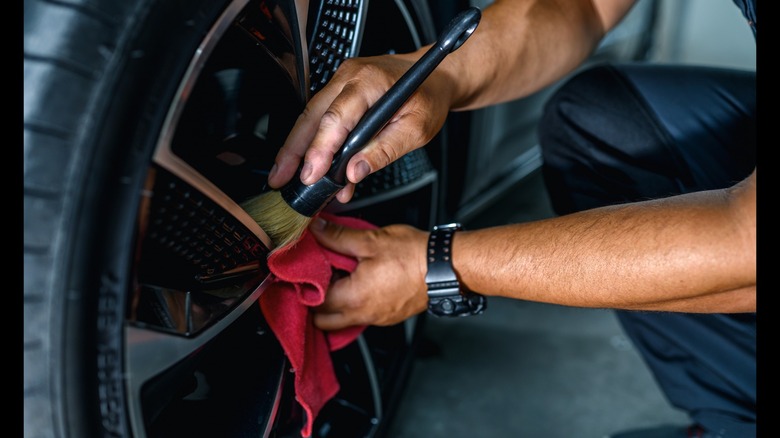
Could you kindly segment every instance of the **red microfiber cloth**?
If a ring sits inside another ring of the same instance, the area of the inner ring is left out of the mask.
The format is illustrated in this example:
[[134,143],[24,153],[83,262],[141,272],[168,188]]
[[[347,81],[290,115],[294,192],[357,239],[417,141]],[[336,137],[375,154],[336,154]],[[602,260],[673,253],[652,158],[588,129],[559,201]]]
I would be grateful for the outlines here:
[[[344,347],[354,341],[366,327],[358,326],[326,333],[316,328],[313,323],[313,316],[309,307],[322,304],[335,270],[353,272],[358,262],[352,257],[337,253],[321,246],[307,228],[298,242],[271,254],[268,259],[268,265],[272,274],[271,283],[261,296],[259,301],[263,313],[270,327],[280,342],[294,370],[296,399],[306,412],[306,422],[301,432],[304,437],[311,436],[313,423],[320,410],[340,389],[329,353]],[[354,228],[368,229],[376,226],[360,219],[320,213],[324,219]]]

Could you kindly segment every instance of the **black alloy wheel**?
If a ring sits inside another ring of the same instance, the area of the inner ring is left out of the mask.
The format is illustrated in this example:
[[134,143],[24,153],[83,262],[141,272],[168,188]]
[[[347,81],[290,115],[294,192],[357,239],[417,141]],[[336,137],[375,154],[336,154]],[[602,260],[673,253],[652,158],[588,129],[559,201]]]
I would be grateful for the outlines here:
[[[269,239],[239,205],[262,192],[273,159],[305,103],[344,58],[358,54],[369,6],[365,0],[280,1],[262,0],[124,0],[46,1],[24,0],[24,433],[30,437],[55,437],[296,436],[303,422],[302,413],[295,401],[289,365],[280,345],[266,324],[257,302],[267,283]],[[406,324],[368,331],[356,343],[333,357],[344,389],[318,419],[315,436],[371,436],[381,430],[388,417],[390,403],[408,363],[416,326]],[[376,222],[401,220],[426,226],[433,220],[430,199],[414,201],[405,211],[364,201],[378,194],[375,185],[362,190],[361,214]],[[416,170],[395,184],[418,184],[397,193],[406,197],[436,177],[426,156],[409,157]],[[386,180],[382,201],[391,200]],[[321,43],[333,44],[323,56]]]

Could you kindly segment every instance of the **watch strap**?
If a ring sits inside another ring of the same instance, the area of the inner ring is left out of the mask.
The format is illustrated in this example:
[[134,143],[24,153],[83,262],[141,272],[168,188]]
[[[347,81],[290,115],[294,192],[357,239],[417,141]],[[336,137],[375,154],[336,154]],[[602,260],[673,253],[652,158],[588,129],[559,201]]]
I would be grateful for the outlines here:
[[455,223],[451,224],[441,225],[434,226],[429,236],[427,251],[427,265],[428,269],[425,279],[429,289],[429,295],[432,288],[435,294],[443,295],[451,291],[457,291],[460,285],[452,266],[451,255],[451,244],[454,233],[462,228],[460,224]]
[[486,304],[486,299],[483,295],[463,289],[453,268],[452,261],[452,241],[455,232],[463,228],[457,222],[443,225],[434,226],[429,236],[426,256],[428,269],[425,280],[428,287],[428,313],[438,316],[462,316],[478,314],[484,311]]

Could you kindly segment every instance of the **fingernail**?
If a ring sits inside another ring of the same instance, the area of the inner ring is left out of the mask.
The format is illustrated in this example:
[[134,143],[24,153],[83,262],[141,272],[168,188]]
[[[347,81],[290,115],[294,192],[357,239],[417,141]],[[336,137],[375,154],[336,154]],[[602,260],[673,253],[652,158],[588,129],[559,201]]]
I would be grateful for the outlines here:
[[268,176],[268,180],[271,180],[276,174],[278,170],[277,165],[275,162],[274,164],[270,170]]
[[356,180],[355,183],[362,181],[370,172],[370,167],[366,161],[361,161],[356,164],[355,172],[355,176]]
[[303,183],[307,185],[311,183],[307,180],[311,175],[313,171],[313,168],[311,164],[307,162],[308,163],[304,163],[304,165],[301,171],[300,178]]
[[316,231],[320,231],[324,230],[327,224],[327,220],[320,218],[322,217],[318,217],[313,220],[311,225],[314,230]]

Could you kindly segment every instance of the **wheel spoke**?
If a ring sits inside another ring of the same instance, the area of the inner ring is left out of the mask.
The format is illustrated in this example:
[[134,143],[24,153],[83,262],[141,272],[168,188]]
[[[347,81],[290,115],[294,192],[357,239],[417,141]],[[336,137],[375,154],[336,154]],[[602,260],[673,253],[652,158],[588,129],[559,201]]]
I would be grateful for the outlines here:
[[[199,359],[199,354],[208,344],[224,332],[252,306],[258,306],[257,300],[267,286],[267,281],[258,287],[245,299],[212,325],[193,338],[153,329],[127,324],[125,331],[126,335],[125,364],[127,389],[130,401],[130,413],[134,425],[142,425],[147,423],[143,417],[148,408],[142,409],[144,387],[167,371],[177,367],[190,371],[196,368],[195,364]],[[164,405],[165,401],[153,400],[154,403]],[[178,372],[175,374],[188,375],[188,372]],[[136,433],[143,434],[142,430]],[[187,362],[192,362],[191,367]]]

